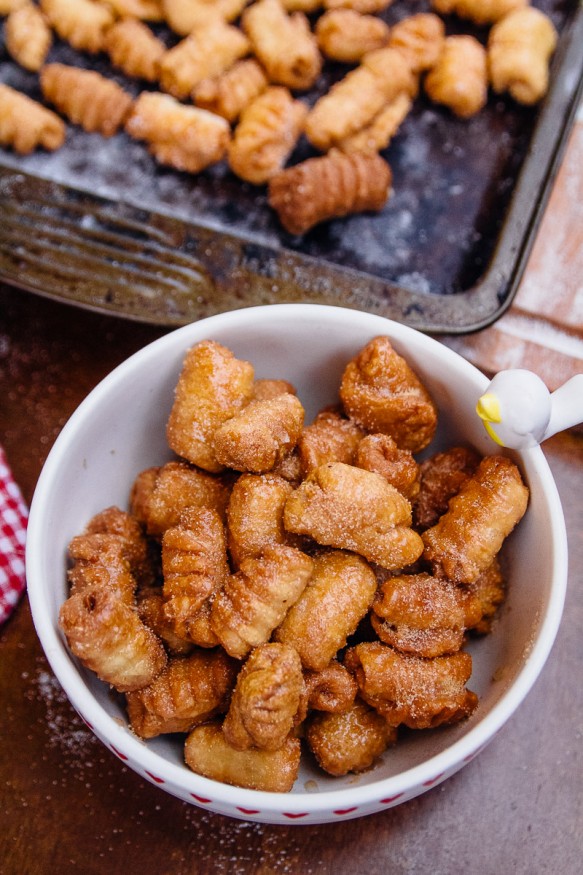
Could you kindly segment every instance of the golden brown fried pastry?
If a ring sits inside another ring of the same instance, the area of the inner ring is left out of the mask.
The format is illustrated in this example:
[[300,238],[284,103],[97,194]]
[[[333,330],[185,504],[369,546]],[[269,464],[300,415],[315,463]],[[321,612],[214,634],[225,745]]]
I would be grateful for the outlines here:
[[355,455],[354,464],[358,467],[375,472],[381,475],[410,501],[419,493],[420,469],[410,450],[399,449],[395,441],[389,435],[381,434],[371,434],[364,437],[359,443]]
[[268,400],[252,401],[239,413],[219,426],[213,436],[213,446],[216,459],[224,466],[239,471],[258,473],[266,473],[294,449],[302,429],[304,420],[304,409],[296,395],[285,393]]
[[307,584],[313,569],[313,561],[300,550],[282,545],[267,547],[261,557],[244,559],[239,570],[228,578],[223,589],[217,593],[211,608],[211,627],[228,653],[240,659],[244,658],[252,649],[268,641],[274,629],[281,623],[290,607],[296,602]]
[[420,490],[413,503],[413,516],[415,525],[420,529],[425,529],[435,525],[441,515],[447,511],[450,499],[457,493],[463,484],[475,471],[480,461],[480,455],[472,449],[464,446],[454,446],[442,452],[437,453],[422,462],[420,466]]
[[303,476],[307,476],[310,472],[322,464],[337,461],[352,464],[354,460],[356,450],[361,440],[365,436],[363,430],[353,422],[345,417],[338,408],[328,408],[318,413],[313,422],[304,428],[298,442],[298,448]]
[[133,138],[147,141],[150,152],[158,162],[186,172],[197,173],[222,159],[226,152],[230,136],[230,129],[227,120],[194,106],[186,106],[168,95],[154,92],[142,92],[136,101],[126,125],[126,132]]
[[228,150],[228,162],[231,169],[240,178],[257,185],[265,183],[280,170],[293,150],[300,136],[308,110],[302,102],[294,99],[287,88],[280,86],[271,86],[255,97],[243,111]]
[[262,554],[268,545],[285,544],[296,547],[297,537],[285,530],[283,524],[283,508],[294,487],[286,480],[271,473],[261,475],[243,474],[233,486],[227,511],[229,553],[234,564],[237,568],[246,557],[256,557]]
[[402,123],[409,113],[413,104],[411,97],[403,92],[385,105],[374,117],[368,125],[338,143],[338,148],[342,151],[348,153],[358,152],[363,153],[373,153],[381,151],[386,148],[399,129]]
[[436,63],[443,48],[445,37],[445,27],[443,22],[438,16],[431,13],[421,13],[409,16],[396,23],[391,29],[388,45],[397,50],[405,57],[414,72],[419,73],[430,69]]
[[323,770],[334,776],[341,776],[352,772],[359,773],[371,767],[376,759],[391,745],[396,742],[397,732],[374,709],[361,700],[357,700],[346,711],[339,713],[322,713],[314,715],[310,720],[306,733],[307,742],[318,763]]
[[493,88],[497,93],[508,91],[514,99],[523,104],[531,105],[539,101],[547,93],[549,78],[549,61],[556,47],[558,36],[551,19],[538,9],[529,7],[511,13],[496,23],[490,31],[487,48],[489,77]]
[[300,11],[307,14],[319,10],[323,4],[323,0],[282,0],[282,4],[287,12],[293,12]]
[[304,675],[308,709],[336,713],[348,710],[354,701],[357,690],[357,685],[355,679],[341,663],[334,659],[321,671],[305,670]]
[[287,613],[284,620],[274,633],[274,639],[295,648],[305,668],[320,671],[326,668],[341,648],[345,646],[348,636],[353,633],[373,602],[377,586],[375,574],[365,560],[355,554],[338,550],[327,550],[313,557],[313,571],[310,581],[299,598]]
[[69,557],[73,563],[67,575],[72,594],[95,588],[108,588],[115,592],[120,599],[127,604],[133,605],[137,583],[132,573],[123,539],[118,535],[100,532],[75,536],[69,544]]
[[254,54],[265,70],[271,83],[285,86],[293,90],[306,90],[313,86],[321,72],[322,62],[316,39],[312,33],[308,19],[301,11],[288,15],[280,0],[259,0],[246,9],[242,17],[242,26],[251,43]]
[[193,650],[194,646],[192,641],[179,637],[174,631],[171,625],[167,620],[164,613],[164,598],[161,586],[155,585],[139,589],[136,594],[136,605],[140,619],[161,639],[170,655],[175,656],[185,656]]
[[217,77],[204,79],[195,87],[192,97],[197,106],[220,115],[230,122],[236,121],[247,106],[267,88],[268,82],[264,72],[255,59],[247,58],[236,62],[233,66]]
[[393,49],[384,48],[364,54],[360,65],[348,73],[317,100],[306,119],[305,132],[310,143],[322,152],[340,143],[367,126],[384,107],[403,92],[410,97],[417,92],[417,78],[401,54]]
[[0,82],[0,145],[10,147],[20,154],[28,154],[38,148],[43,148],[53,152],[64,144],[66,130],[64,122],[56,114],[22,93]]
[[530,0],[431,0],[431,7],[440,14],[455,14],[462,18],[470,20],[480,25],[489,24],[503,18],[513,11],[529,4]]
[[321,51],[326,57],[340,62],[351,63],[357,63],[366,53],[387,45],[389,37],[389,26],[381,19],[372,15],[365,15],[348,8],[340,8],[327,11],[317,21],[314,31]]
[[208,723],[197,727],[188,735],[185,745],[185,761],[191,770],[208,778],[241,787],[269,792],[287,792],[291,790],[298,774],[301,752],[299,739],[290,736],[278,751],[269,751],[253,749],[242,751],[235,750],[227,741],[219,723]]
[[425,92],[432,101],[446,106],[456,115],[462,118],[468,118],[479,112],[486,105],[488,86],[487,57],[485,48],[472,35],[455,35],[446,37],[440,56],[425,78],[424,82]]
[[372,607],[371,619],[372,625],[381,641],[402,652],[414,654],[421,657],[433,657],[455,652],[460,649],[463,643],[466,617],[461,589],[449,581],[438,579],[425,573],[410,575],[401,575],[389,578],[382,584]]
[[254,380],[252,400],[270,400],[278,396],[286,393],[293,394],[297,394],[295,387],[289,381],[278,379],[263,378]]
[[242,410],[250,400],[253,392],[254,370],[250,363],[237,359],[229,349],[213,341],[203,341],[187,352],[176,388],[174,404],[167,425],[167,435],[169,446],[178,454],[208,471],[218,472],[224,467],[216,459],[212,443],[217,428]]
[[148,535],[160,539],[167,529],[178,524],[181,514],[185,509],[206,507],[214,509],[223,519],[226,511],[230,490],[226,483],[220,478],[209,474],[180,461],[171,461],[160,467],[153,467],[142,472],[137,476],[132,489],[130,500],[133,515],[144,527]]
[[323,6],[327,9],[348,9],[356,11],[362,14],[373,14],[383,11],[391,5],[394,0],[324,0]]
[[107,0],[107,3],[120,18],[136,19],[153,22],[160,22],[164,20],[164,13],[162,7],[162,0]]
[[126,699],[127,710],[132,730],[142,738],[152,738],[161,734],[190,731],[196,726],[227,710],[230,695],[236,679],[238,664],[219,648],[211,651],[196,651],[185,657],[178,657],[170,659],[164,671],[147,687],[127,694]]
[[150,548],[141,526],[137,519],[114,505],[98,513],[90,520],[85,529],[85,534],[111,534],[119,536],[123,542],[124,554],[129,563],[131,571],[139,585],[144,586],[152,585],[156,577],[156,570]]
[[85,587],[72,595],[60,606],[59,625],[65,636],[72,653],[101,679],[122,693],[139,689],[151,683],[165,667],[167,660],[166,652],[160,640],[141,620],[135,606],[126,602],[112,587],[96,585]]
[[529,492],[516,465],[508,457],[496,455],[487,457],[482,460],[473,476],[464,483],[458,493],[450,501],[448,510],[433,527],[425,531],[422,536],[425,547],[423,554],[437,576],[444,576],[457,583],[467,584],[472,583],[488,568],[499,551],[503,542],[523,516],[527,506]]
[[411,729],[433,728],[446,723],[453,723],[470,716],[477,706],[477,696],[465,687],[472,670],[472,660],[469,653],[462,651],[449,655],[427,659],[401,653],[379,642],[365,642],[347,651],[344,664],[355,674],[361,697],[386,719],[388,725],[396,727],[403,723]]
[[27,4],[31,1],[29,0],[0,0],[0,15],[5,16]]
[[276,643],[267,643],[254,649],[239,672],[227,715],[223,724],[223,732],[230,745],[237,750],[247,750],[253,748],[274,752],[283,746],[294,727],[304,690],[304,684],[300,659],[293,647]]
[[217,512],[208,508],[190,508],[182,512],[178,525],[165,530],[162,541],[162,556],[164,607],[164,615],[178,636],[191,640],[190,622],[204,604],[225,582],[229,573],[226,548],[226,537],[222,521]]
[[189,633],[191,641],[198,646],[206,648],[211,648],[219,646],[220,642],[213,630],[210,622],[212,606],[214,595],[208,598],[196,613],[192,617],[189,624]]
[[189,97],[197,85],[205,79],[220,75],[237,61],[249,53],[250,45],[246,36],[237,28],[228,24],[220,18],[213,18],[207,22],[197,27],[184,39],[165,53],[159,64],[160,83],[163,90],[181,100]]
[[77,0],[73,3],[68,0],[40,0],[40,8],[59,37],[70,44],[75,49],[95,54],[102,50],[105,32],[114,23],[114,13],[108,5],[90,0]]
[[158,39],[149,27],[137,19],[129,18],[124,18],[117,22],[106,32],[104,40],[104,48],[114,65],[124,71],[127,75],[153,82],[157,80],[159,62],[166,50],[164,43]]
[[97,132],[106,137],[111,137],[122,127],[132,108],[132,97],[115,82],[92,70],[87,70],[58,63],[44,65],[39,76],[44,97],[73,123],[79,125],[87,132]]
[[498,608],[503,602],[505,598],[505,580],[497,557],[492,563],[478,578],[473,584],[460,586],[465,614],[465,622],[466,628],[479,635],[489,634],[492,626],[492,622]]
[[52,33],[45,17],[38,7],[31,3],[27,3],[9,13],[4,25],[4,34],[6,50],[19,65],[30,71],[36,72],[41,68],[45,61],[52,43]]
[[357,552],[370,561],[389,569],[400,569],[416,561],[424,550],[420,536],[410,528],[411,510],[409,502],[380,475],[342,463],[333,463],[316,468],[288,498],[284,511],[284,526],[290,531],[310,536],[320,544]]
[[376,337],[367,344],[347,365],[343,373],[340,388],[340,396],[345,410],[350,417],[367,431],[388,434],[394,439],[398,447],[415,453],[426,447],[432,439],[437,425],[437,410],[428,392],[416,374],[403,357],[398,354],[387,337]]
[[233,21],[238,18],[249,0],[187,0],[162,0],[162,4],[166,21],[172,29],[181,36],[187,36],[196,28],[214,18],[218,18],[224,21]]
[[290,234],[302,234],[321,222],[330,219],[368,211],[379,212],[386,203],[392,178],[390,167],[380,156],[357,153],[346,155],[334,148],[326,156],[308,159],[276,174],[269,180],[269,204],[277,212],[280,222]]

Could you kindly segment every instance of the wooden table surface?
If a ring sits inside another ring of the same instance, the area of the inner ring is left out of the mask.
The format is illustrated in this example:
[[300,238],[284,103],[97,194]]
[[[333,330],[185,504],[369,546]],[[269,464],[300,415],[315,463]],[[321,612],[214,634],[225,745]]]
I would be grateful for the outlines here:
[[[563,501],[570,545],[570,581],[564,618],[551,657],[527,699],[484,752],[452,778],[421,797],[383,813],[338,824],[315,826],[267,826],[232,820],[183,803],[142,780],[95,739],[73,711],[47,665],[34,630],[26,597],[0,632],[0,872],[4,875],[129,875],[136,872],[175,875],[190,873],[333,873],[337,875],[424,873],[447,875],[462,871],[482,875],[552,873],[572,875],[581,871],[583,824],[582,764],[583,590],[583,435],[570,432],[547,441],[545,450]],[[29,503],[44,460],[66,419],[95,384],[129,354],[161,334],[161,329],[90,313],[0,286],[0,439],[25,498]]]

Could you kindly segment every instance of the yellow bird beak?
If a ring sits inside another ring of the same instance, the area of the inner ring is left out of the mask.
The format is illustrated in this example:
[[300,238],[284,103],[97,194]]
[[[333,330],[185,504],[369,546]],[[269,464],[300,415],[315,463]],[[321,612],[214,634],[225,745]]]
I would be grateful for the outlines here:
[[493,393],[487,392],[478,400],[476,407],[476,411],[478,415],[483,422],[488,435],[500,446],[504,445],[492,427],[492,423],[501,423],[501,418],[500,407],[498,399]]
[[500,407],[498,399],[493,393],[487,392],[479,398],[476,408],[476,411],[479,417],[486,423],[501,423],[501,418]]

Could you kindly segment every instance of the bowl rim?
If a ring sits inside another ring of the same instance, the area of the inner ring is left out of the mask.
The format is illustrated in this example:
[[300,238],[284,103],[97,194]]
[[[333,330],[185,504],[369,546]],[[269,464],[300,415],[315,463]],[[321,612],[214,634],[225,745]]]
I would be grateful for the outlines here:
[[78,424],[86,414],[114,385],[140,366],[143,358],[166,348],[177,348],[194,333],[211,337],[214,324],[226,329],[242,320],[249,324],[278,315],[282,318],[303,316],[345,320],[347,312],[379,329],[385,324],[387,335],[404,342],[413,335],[418,342],[438,345],[449,363],[463,370],[483,387],[489,380],[476,367],[439,341],[410,327],[378,315],[339,306],[285,303],[245,308],[215,315],[176,329],[144,346],[119,364],[89,392],[64,425],[48,455],[38,480],[30,507],[26,549],[26,569],[30,607],[36,631],[50,666],[74,708],[106,746],[121,749],[144,773],[155,774],[162,768],[164,775],[162,789],[196,804],[196,796],[211,797],[216,804],[266,810],[274,814],[308,812],[317,815],[338,808],[348,793],[351,806],[376,806],[382,798],[403,796],[403,802],[420,792],[428,781],[432,786],[471,760],[489,743],[520,705],[536,681],[548,657],[557,634],[563,610],[567,584],[568,554],[566,530],[560,498],[548,463],[540,446],[523,451],[520,456],[530,456],[537,466],[549,505],[551,530],[553,584],[549,592],[547,609],[536,638],[513,682],[485,716],[445,749],[403,772],[365,784],[315,792],[295,790],[289,793],[277,793],[231,786],[197,774],[164,758],[113,718],[87,689],[80,672],[51,616],[48,593],[43,586],[42,552],[44,507],[48,504],[61,463]]

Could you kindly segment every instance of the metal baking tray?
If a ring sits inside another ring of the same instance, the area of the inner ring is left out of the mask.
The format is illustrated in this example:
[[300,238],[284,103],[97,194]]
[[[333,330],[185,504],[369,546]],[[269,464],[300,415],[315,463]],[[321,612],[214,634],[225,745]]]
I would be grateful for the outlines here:
[[[393,171],[393,192],[383,212],[330,221],[299,237],[288,236],[267,204],[266,190],[240,182],[223,162],[194,177],[155,164],[144,146],[121,133],[108,140],[69,125],[66,145],[59,151],[22,157],[0,149],[0,278],[13,286],[87,308],[172,327],[232,308],[287,301],[327,303],[375,312],[431,333],[468,333],[489,325],[505,311],[516,292],[580,99],[583,86],[583,7],[572,0],[541,0],[534,4],[551,16],[561,36],[551,67],[551,89],[537,108],[522,108],[511,100],[491,94],[486,109],[466,122],[421,97],[385,153]],[[90,60],[58,41],[47,60],[92,67],[113,77],[136,95],[142,86],[124,79],[103,56]],[[0,79],[39,100],[38,77],[15,66],[0,42]],[[429,9],[429,2],[396,2],[383,14],[390,25],[403,16]],[[329,65],[317,89],[301,98],[311,103],[347,70],[340,65]],[[488,32],[454,18],[446,20],[447,32],[471,32],[484,42]],[[290,163],[314,154],[302,139]]]

